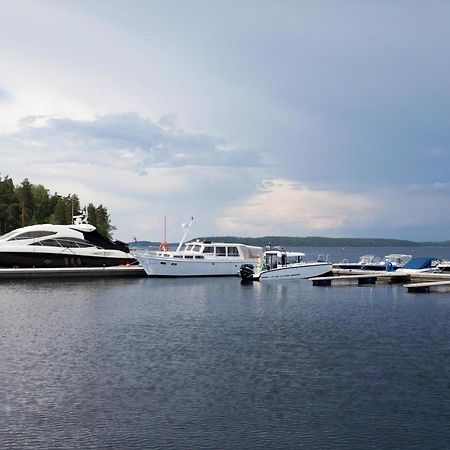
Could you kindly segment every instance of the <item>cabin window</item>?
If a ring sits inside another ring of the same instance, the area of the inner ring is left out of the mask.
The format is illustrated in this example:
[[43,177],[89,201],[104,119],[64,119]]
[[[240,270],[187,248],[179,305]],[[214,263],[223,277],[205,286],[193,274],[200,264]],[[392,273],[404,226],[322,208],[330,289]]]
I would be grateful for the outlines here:
[[58,241],[62,247],[71,248],[78,248],[78,247],[77,243],[72,241],[66,240],[58,240]]
[[191,251],[193,246],[194,245],[187,245],[185,249],[187,251]]
[[226,247],[216,247],[216,256],[221,257],[225,257],[226,255]]
[[17,240],[20,240],[31,239],[30,233],[29,232],[25,232],[25,233],[20,234],[14,237],[16,238],[13,239]]
[[228,247],[228,256],[231,257],[239,257],[239,251],[237,247]]
[[52,239],[48,239],[40,242],[44,246],[61,247],[61,246],[57,240]]
[[204,256],[200,255],[195,255],[195,259],[204,259]]
[[205,254],[213,254],[214,252],[214,247],[212,246],[205,246],[203,252]]
[[201,246],[199,245],[194,245],[193,247],[193,251],[196,252],[200,252],[201,248]]
[[185,255],[184,258],[187,259],[193,259],[193,255]]
[[56,234],[56,232],[54,231],[37,230],[35,231],[31,231],[27,234],[29,234],[31,238],[37,238],[41,237],[50,236]]

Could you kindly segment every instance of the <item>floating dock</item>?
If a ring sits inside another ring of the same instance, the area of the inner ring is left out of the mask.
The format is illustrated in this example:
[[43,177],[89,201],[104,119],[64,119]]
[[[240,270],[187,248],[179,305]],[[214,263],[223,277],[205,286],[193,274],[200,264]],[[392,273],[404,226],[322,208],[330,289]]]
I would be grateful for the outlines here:
[[145,277],[146,275],[145,271],[139,266],[114,266],[112,267],[90,267],[50,268],[12,268],[0,269],[0,279],[25,279],[48,278],[53,278],[57,279],[66,278],[78,278],[95,277],[99,278],[108,277]]
[[402,285],[407,288],[409,292],[425,292],[446,291],[450,290],[450,273],[437,273],[429,272],[407,273],[372,271],[341,269],[333,269],[333,276],[316,277],[310,279],[314,286],[351,285],[372,285],[377,283],[394,284],[407,283]]

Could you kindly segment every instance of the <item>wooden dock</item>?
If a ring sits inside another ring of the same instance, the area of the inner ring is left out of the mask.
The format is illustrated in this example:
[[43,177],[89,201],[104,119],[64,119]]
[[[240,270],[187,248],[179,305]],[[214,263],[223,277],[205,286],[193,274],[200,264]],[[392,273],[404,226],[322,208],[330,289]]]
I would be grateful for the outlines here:
[[372,285],[377,283],[394,284],[407,283],[402,285],[407,288],[409,292],[424,292],[450,290],[450,273],[404,273],[377,271],[371,271],[340,269],[333,269],[333,276],[316,277],[310,279],[314,286],[351,285]]
[[410,283],[403,286],[407,288],[408,292],[422,293],[431,292],[446,292],[450,291],[450,280],[444,281],[432,281],[426,282]]
[[145,271],[139,266],[115,266],[111,267],[81,267],[59,268],[12,268],[0,269],[0,279],[20,279],[53,278],[57,279],[66,278],[76,278],[95,277],[99,278],[106,277],[145,277],[146,275]]

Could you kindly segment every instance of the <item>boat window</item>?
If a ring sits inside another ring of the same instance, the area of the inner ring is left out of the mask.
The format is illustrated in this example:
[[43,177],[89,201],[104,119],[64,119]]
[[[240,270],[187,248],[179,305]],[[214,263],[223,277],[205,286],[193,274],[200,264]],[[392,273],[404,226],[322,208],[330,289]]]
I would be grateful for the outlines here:
[[187,251],[191,251],[193,246],[194,245],[187,245],[185,249]]
[[80,248],[93,247],[95,246],[91,244],[86,242],[75,241],[73,241],[77,243]]
[[184,258],[187,259],[193,259],[193,255],[185,255]]
[[[183,258],[183,256],[181,255],[173,255],[173,258]],[[163,256],[167,256],[169,255],[165,255]]]
[[204,256],[200,255],[195,255],[195,259],[204,259]]
[[226,247],[216,247],[216,256],[225,257],[226,255]]
[[57,240],[53,239],[46,239],[48,240],[41,241],[41,243],[43,246],[60,247],[62,247],[61,246]]
[[50,236],[56,234],[56,232],[54,231],[37,230],[35,231],[30,231],[29,234],[31,238],[37,238],[41,237]]
[[22,233],[14,237],[16,238],[13,239],[17,240],[22,240],[29,239],[33,238],[31,237],[29,232],[24,232],[26,233]]
[[194,245],[193,247],[193,251],[196,252],[200,252],[201,248],[201,246],[199,245]]
[[238,257],[239,255],[239,251],[237,247],[228,247],[228,256],[233,257]]
[[203,252],[205,254],[213,254],[214,252],[214,247],[212,246],[205,246]]
[[58,241],[62,247],[71,248],[78,248],[78,244],[76,242],[68,240],[60,239]]

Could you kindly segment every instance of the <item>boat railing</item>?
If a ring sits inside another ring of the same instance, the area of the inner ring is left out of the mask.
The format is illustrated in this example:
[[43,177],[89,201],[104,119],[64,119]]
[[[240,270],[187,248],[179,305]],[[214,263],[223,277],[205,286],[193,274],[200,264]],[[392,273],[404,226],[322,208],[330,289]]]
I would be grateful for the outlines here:
[[[319,254],[317,260],[317,262],[321,262],[330,263],[330,257],[329,255]],[[348,262],[348,260],[343,260],[343,262]]]

